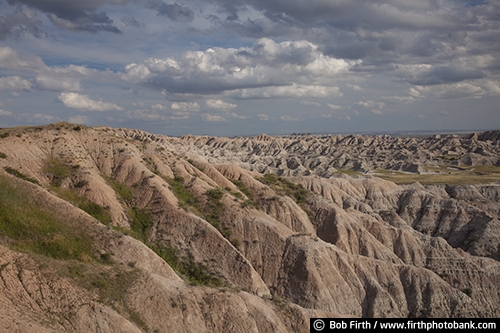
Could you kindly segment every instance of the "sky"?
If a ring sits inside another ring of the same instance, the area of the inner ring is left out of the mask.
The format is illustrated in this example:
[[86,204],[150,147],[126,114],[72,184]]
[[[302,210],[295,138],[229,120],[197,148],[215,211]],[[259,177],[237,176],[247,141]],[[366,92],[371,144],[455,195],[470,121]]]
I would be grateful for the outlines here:
[[62,121],[86,125],[134,128],[154,133],[177,136],[187,134],[225,136],[303,133],[348,133],[429,130],[477,130],[500,129],[500,0],[494,0],[204,0],[0,0],[0,127],[39,125]]

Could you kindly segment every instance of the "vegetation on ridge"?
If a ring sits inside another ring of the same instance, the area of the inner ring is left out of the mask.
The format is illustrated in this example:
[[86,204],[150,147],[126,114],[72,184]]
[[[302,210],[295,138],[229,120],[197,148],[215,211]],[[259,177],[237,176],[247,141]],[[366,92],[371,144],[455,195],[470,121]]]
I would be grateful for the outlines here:
[[15,186],[4,176],[0,176],[0,235],[5,237],[12,242],[13,247],[19,250],[31,252],[57,259],[74,259],[82,261],[91,261],[96,259],[92,246],[93,242],[91,238],[73,223],[42,206],[35,200],[31,196],[27,191]]

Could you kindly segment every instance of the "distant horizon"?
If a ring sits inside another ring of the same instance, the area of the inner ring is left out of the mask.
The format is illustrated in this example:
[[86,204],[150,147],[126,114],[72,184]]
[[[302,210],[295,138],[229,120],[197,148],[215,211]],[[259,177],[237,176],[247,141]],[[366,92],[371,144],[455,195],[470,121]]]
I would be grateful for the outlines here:
[[241,134],[227,135],[196,134],[190,133],[175,135],[164,133],[152,132],[138,128],[106,125],[87,125],[76,123],[72,123],[64,121],[42,124],[23,125],[4,127],[0,126],[0,130],[28,127],[42,127],[64,123],[74,126],[83,126],[91,128],[108,127],[118,129],[139,130],[151,134],[169,136],[171,137],[194,136],[229,137],[227,138],[238,137],[256,137],[260,135],[267,135],[273,137],[300,135],[310,135],[314,136],[327,135],[362,135],[369,136],[382,135],[418,137],[426,135],[451,134],[464,135],[474,133],[479,133],[491,131],[500,131],[500,128],[480,129],[450,129],[430,130],[426,129],[418,130],[403,130],[381,131],[337,132],[296,132],[276,134],[270,133]]

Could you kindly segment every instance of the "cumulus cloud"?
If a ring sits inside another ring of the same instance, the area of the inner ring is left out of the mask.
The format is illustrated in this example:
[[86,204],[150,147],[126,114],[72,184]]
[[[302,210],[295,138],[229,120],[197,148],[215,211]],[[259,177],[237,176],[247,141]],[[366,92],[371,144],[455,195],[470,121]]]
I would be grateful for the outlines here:
[[71,108],[78,109],[82,111],[95,111],[99,112],[106,111],[119,111],[123,110],[123,108],[113,103],[92,100],[88,95],[81,95],[77,93],[71,92],[62,92],[58,97],[59,101],[61,101],[66,107]]
[[46,68],[45,64],[40,57],[34,56],[25,56],[21,55],[10,47],[0,47],[0,68],[15,70],[19,70],[38,71]]
[[214,110],[227,111],[237,108],[237,106],[236,104],[232,104],[219,99],[210,99],[206,101],[206,103],[207,107]]
[[313,106],[321,107],[321,103],[312,101],[305,100],[301,100],[299,103],[302,105]]
[[234,113],[230,113],[229,115],[231,118],[242,119],[248,119],[248,117],[246,116],[237,114],[233,112]]
[[30,90],[32,86],[31,82],[22,78],[18,76],[11,76],[9,77],[1,77],[0,80],[0,90]]
[[342,108],[343,107],[338,105],[327,103],[328,108],[332,110],[338,110]]
[[340,97],[343,95],[338,87],[334,87],[314,85],[315,86],[301,85],[294,84],[290,86],[275,86],[264,88],[253,88],[241,89],[229,92],[228,95],[234,98],[245,99],[254,99],[277,98],[293,98],[310,97],[320,98],[333,97]]
[[264,121],[268,121],[272,118],[269,115],[265,114],[259,114],[256,116],[260,119],[258,120]]
[[198,103],[196,102],[173,102],[171,105],[171,109],[174,110],[190,112],[197,112],[201,109]]
[[377,108],[382,109],[384,108],[386,104],[383,102],[381,102],[370,100],[366,101],[361,101],[357,103],[358,105],[363,107],[366,108]]
[[294,117],[286,115],[284,116],[280,116],[280,119],[286,121],[298,121],[301,119],[298,117]]
[[205,113],[201,115],[204,121],[211,122],[227,122],[228,120],[222,116],[215,114],[211,114]]
[[8,116],[12,115],[12,112],[0,109],[0,116]]
[[80,91],[81,87],[79,81],[73,78],[63,78],[55,76],[38,76],[35,80],[35,85],[37,89],[42,90],[53,91],[57,92],[64,91]]
[[243,47],[238,49],[226,48],[211,48],[204,51],[187,51],[179,58],[149,59],[140,64],[132,63],[126,66],[124,71],[121,75],[122,79],[130,82],[143,83],[169,94],[213,94],[236,91],[234,95],[240,98],[266,98],[278,96],[324,96],[331,93],[339,94],[338,88],[329,86],[333,78],[337,77],[349,70],[353,63],[323,55],[315,44],[305,41],[291,41],[278,43],[270,39],[265,38],[259,40],[251,47]]

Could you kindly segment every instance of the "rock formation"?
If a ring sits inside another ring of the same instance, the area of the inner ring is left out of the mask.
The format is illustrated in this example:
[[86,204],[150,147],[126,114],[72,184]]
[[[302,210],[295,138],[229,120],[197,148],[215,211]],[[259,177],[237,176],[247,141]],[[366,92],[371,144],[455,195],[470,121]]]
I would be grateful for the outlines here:
[[436,165],[448,156],[458,157],[448,163],[499,165],[499,134],[493,131],[464,137],[396,138],[385,136],[292,136],[279,139],[263,135],[254,138],[170,137],[126,129],[90,128],[62,123],[41,127],[0,129],[0,325],[13,332],[222,332],[308,332],[310,317],[356,316],[363,317],[500,317],[500,266],[500,185],[400,185],[371,176],[351,177],[335,173],[336,168],[349,167],[362,172],[378,169],[418,171],[424,166]]

